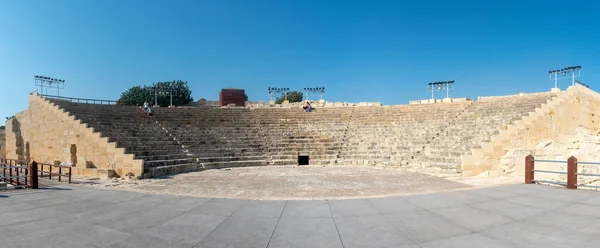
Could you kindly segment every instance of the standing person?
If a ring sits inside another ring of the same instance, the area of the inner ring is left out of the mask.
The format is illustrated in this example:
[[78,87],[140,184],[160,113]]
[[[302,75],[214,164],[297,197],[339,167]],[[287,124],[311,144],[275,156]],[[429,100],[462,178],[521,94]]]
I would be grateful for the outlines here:
[[149,106],[147,109],[148,116],[151,117],[153,116],[153,111]]

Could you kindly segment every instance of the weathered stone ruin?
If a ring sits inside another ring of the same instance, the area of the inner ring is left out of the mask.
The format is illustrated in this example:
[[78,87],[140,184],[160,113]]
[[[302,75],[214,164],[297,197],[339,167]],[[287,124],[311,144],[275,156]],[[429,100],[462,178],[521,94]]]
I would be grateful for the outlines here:
[[86,104],[31,95],[29,99],[29,108],[7,122],[7,157],[45,162],[64,161],[74,163],[74,174],[97,176],[134,174],[137,178],[215,168],[244,166],[292,165],[298,163],[298,154],[309,155],[311,165],[364,165],[397,166],[410,170],[445,176],[458,175],[484,175],[493,176],[519,173],[514,167],[507,165],[507,152],[515,153],[515,149],[530,151],[544,140],[575,134],[577,127],[597,133],[599,94],[577,84],[564,92],[526,94],[498,97],[483,97],[477,100],[446,101],[382,107],[378,104],[346,104],[317,107],[317,111],[308,114],[299,107],[258,107],[253,104],[245,108],[154,108],[154,118],[150,118],[137,106]]

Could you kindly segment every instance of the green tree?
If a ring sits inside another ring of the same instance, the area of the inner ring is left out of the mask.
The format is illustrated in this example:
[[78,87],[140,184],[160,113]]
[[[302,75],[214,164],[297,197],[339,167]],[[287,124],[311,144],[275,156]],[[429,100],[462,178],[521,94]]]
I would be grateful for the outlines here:
[[[303,100],[303,93],[298,91],[292,91],[287,93],[287,100],[291,103],[298,102],[302,102]],[[281,96],[276,99],[275,103],[277,104],[281,104],[285,100],[285,96],[283,93]]]
[[[155,83],[151,86],[135,86],[122,93],[117,103],[125,105],[143,105],[143,103],[147,101],[152,105],[154,104],[154,96],[152,92],[154,92],[154,87],[165,88],[173,87],[176,91],[173,96],[173,105],[184,105],[194,101],[190,94],[192,93],[186,81],[176,80],[177,81],[163,82],[159,82]],[[170,95],[158,95],[157,101],[159,106],[164,107],[169,106],[170,102]]]
[[150,102],[154,103],[154,101],[150,101],[151,97],[149,87],[145,86],[135,86],[122,93],[118,101],[117,100],[117,104],[126,105],[143,105],[144,102]]
[[5,130],[5,126],[3,124],[1,127],[0,125],[0,130]]
[[248,101],[248,95],[245,93],[244,92],[245,101]]

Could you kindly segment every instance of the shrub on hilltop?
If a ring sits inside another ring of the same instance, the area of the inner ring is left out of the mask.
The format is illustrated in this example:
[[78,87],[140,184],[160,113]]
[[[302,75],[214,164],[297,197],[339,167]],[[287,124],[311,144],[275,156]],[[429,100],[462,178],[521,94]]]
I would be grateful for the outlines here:
[[[165,88],[169,88],[171,87],[175,89],[175,93],[173,95],[173,105],[179,106],[187,104],[193,101],[187,81],[177,80],[176,81],[166,82],[159,82],[155,83],[151,86],[135,86],[122,93],[117,103],[124,105],[142,105],[146,101],[152,105],[154,105],[154,87]],[[165,94],[159,94],[157,101],[159,106],[164,107],[169,106],[170,102],[170,96]]]
[[[291,103],[298,102],[302,102],[303,100],[303,93],[298,91],[292,91],[287,93],[287,100]],[[275,103],[277,104],[281,104],[285,100],[285,96],[283,93],[281,96],[276,99]]]

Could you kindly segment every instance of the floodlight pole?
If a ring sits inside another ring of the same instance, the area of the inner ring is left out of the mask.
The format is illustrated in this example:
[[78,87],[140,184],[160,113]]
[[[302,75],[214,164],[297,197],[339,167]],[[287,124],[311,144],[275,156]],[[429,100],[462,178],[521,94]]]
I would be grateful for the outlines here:
[[157,89],[155,86],[154,91],[155,95],[154,93],[155,97],[155,105],[153,106],[158,106],[157,101],[157,92],[158,94]]
[[430,99],[434,100],[435,99],[434,96],[434,92],[433,85],[431,88],[432,98]]
[[[576,82],[575,77],[580,77],[581,75],[581,70],[582,66],[571,66],[561,69],[553,70],[549,71],[550,78],[552,81],[552,76],[554,76],[555,87],[553,88],[557,89],[558,87],[558,80],[567,78],[569,76],[566,76],[570,71],[571,75],[572,86],[574,86]],[[559,78],[559,74],[562,74],[563,77]],[[578,73],[577,74],[577,75],[574,74]]]
[[[44,76],[34,75],[35,85],[39,84],[41,94],[46,94],[47,96],[47,88],[56,88],[57,90],[57,96],[60,96],[60,91],[61,87],[64,87],[64,82],[66,81],[62,79],[58,79]],[[46,88],[46,90],[43,89]]]
[[449,85],[446,85],[446,89],[447,93],[446,98],[449,98]]

